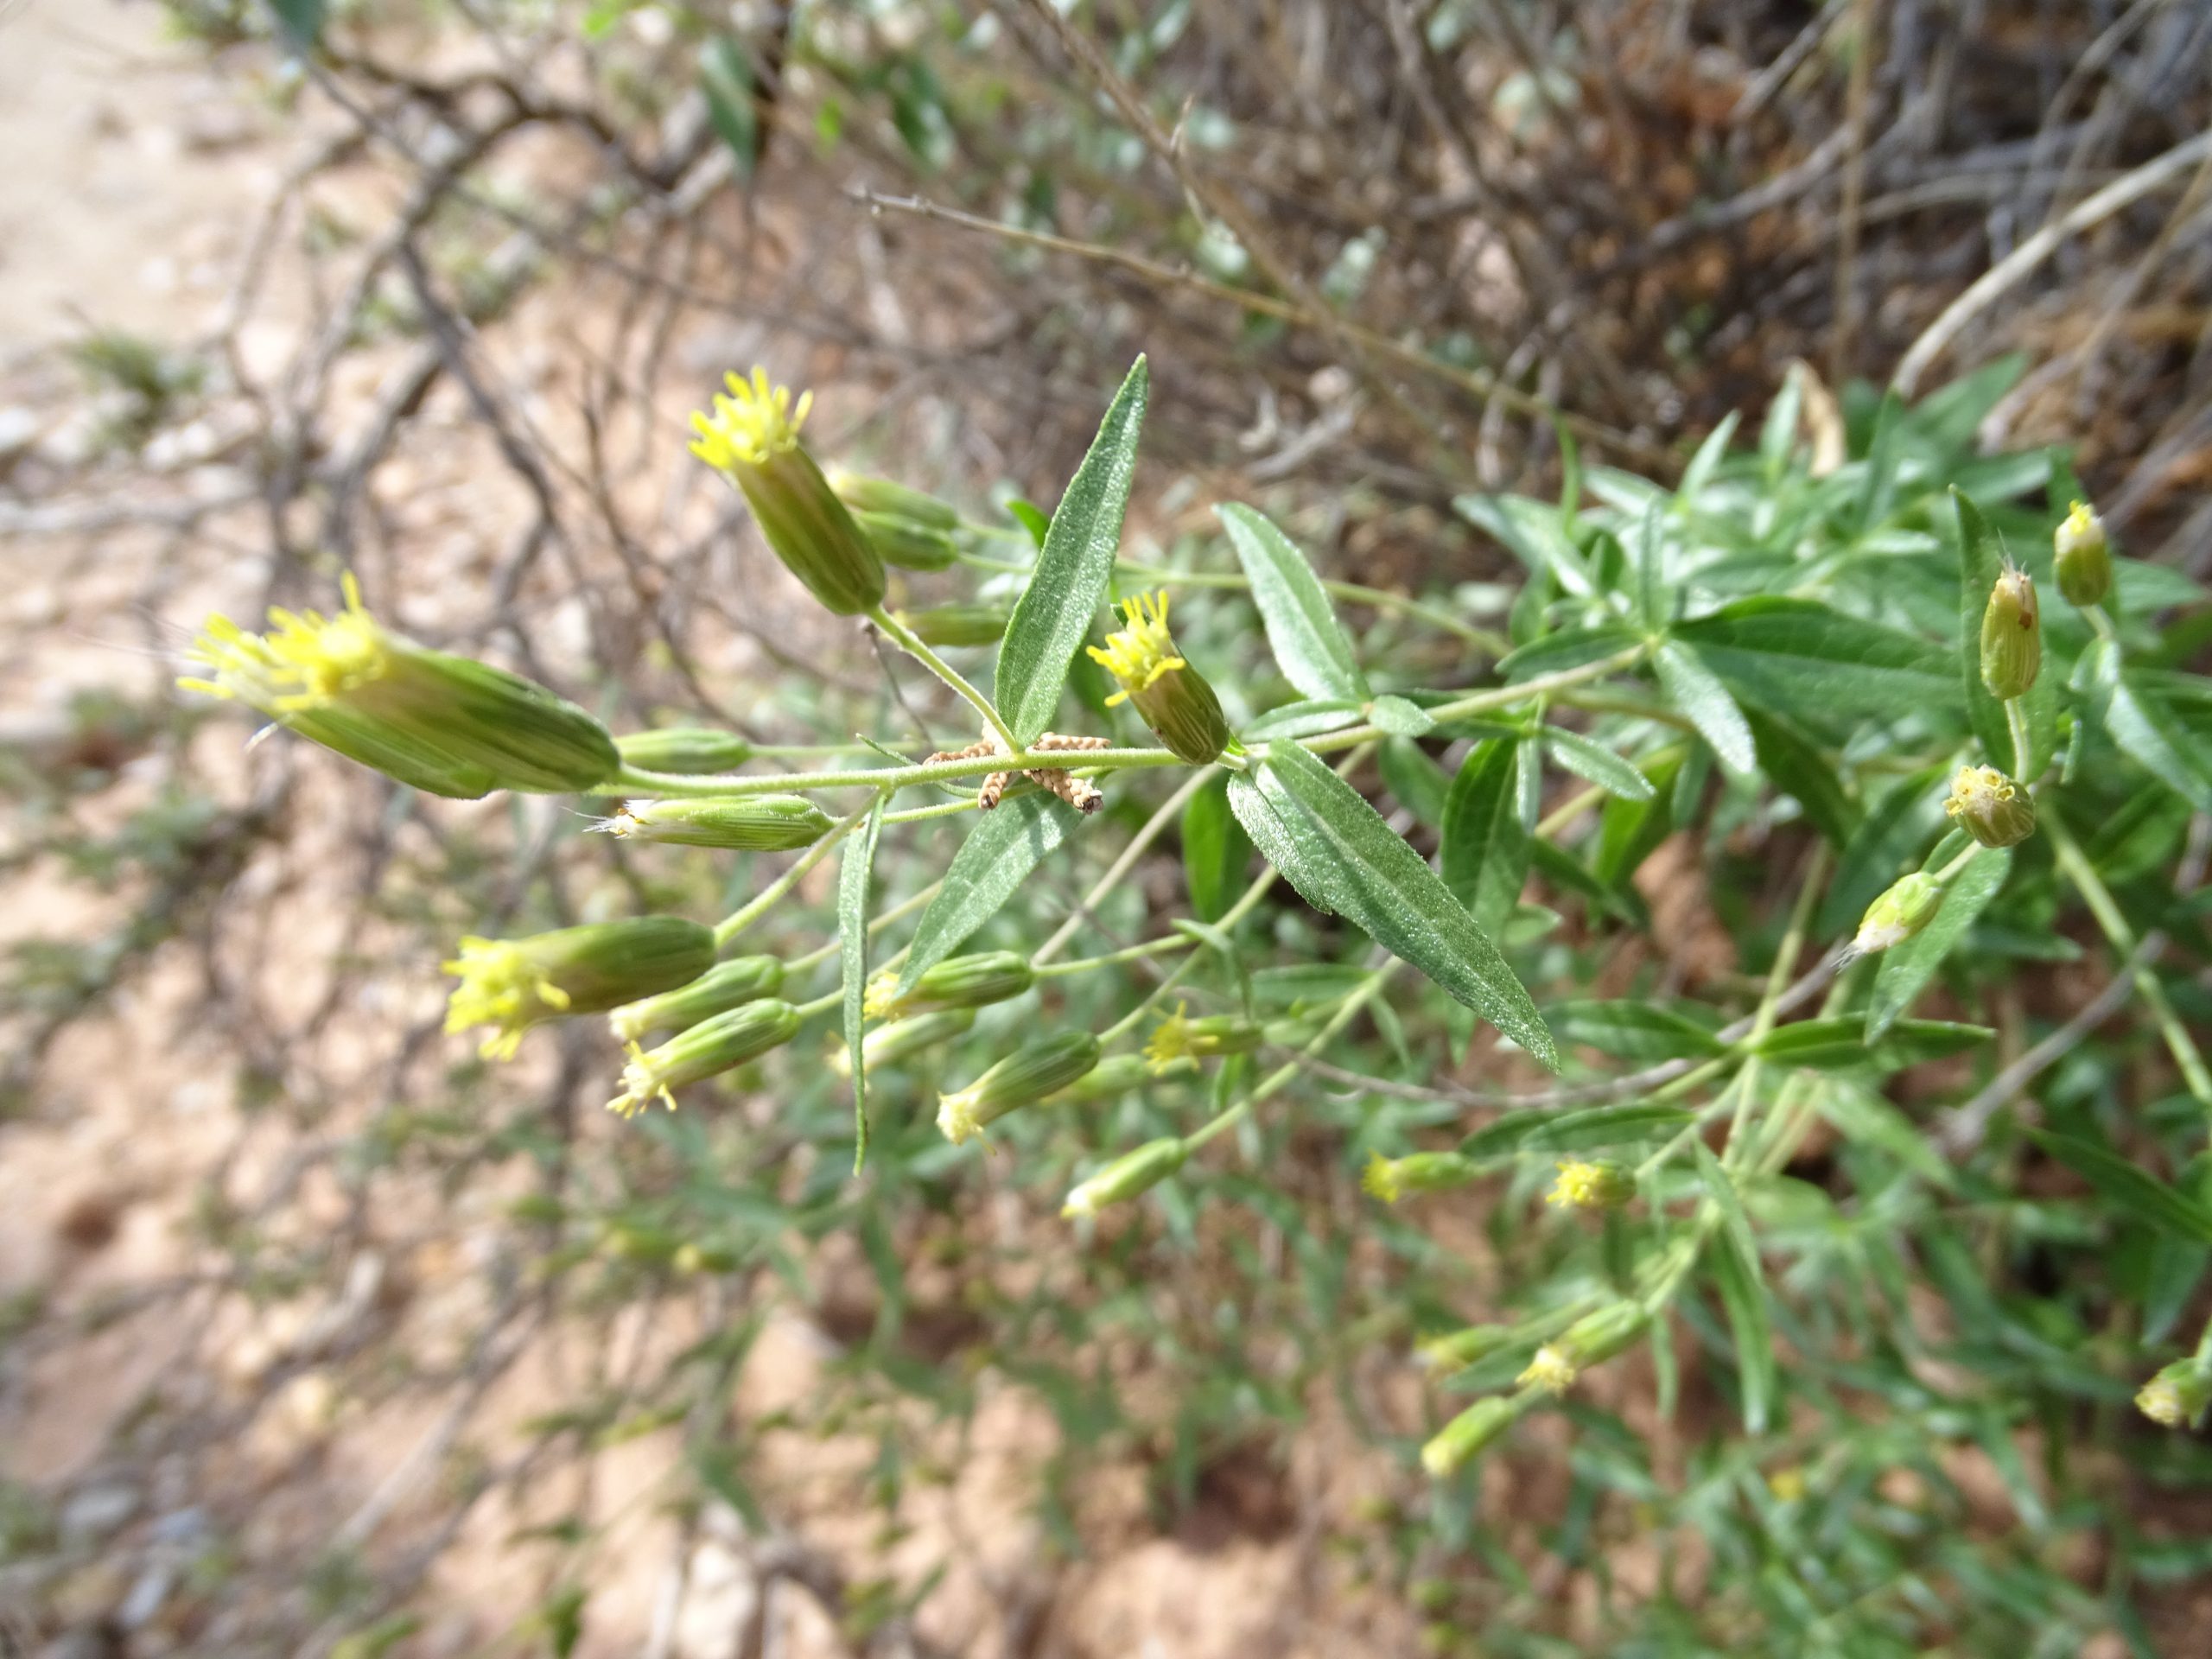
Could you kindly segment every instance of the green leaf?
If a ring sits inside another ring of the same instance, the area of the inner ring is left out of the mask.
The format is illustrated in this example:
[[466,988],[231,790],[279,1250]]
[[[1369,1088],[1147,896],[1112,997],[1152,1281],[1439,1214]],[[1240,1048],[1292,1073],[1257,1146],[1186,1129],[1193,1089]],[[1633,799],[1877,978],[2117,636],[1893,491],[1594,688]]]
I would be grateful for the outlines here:
[[1514,1152],[1577,1152],[1649,1141],[1675,1134],[1696,1122],[1694,1111],[1663,1105],[1634,1103],[1563,1112],[1535,1107],[1506,1115],[1463,1140],[1457,1151],[1465,1157],[1487,1157]]
[[2201,811],[2212,811],[2212,753],[2142,678],[2123,670],[2111,690],[2105,723],[2114,741],[2159,782]]
[[1325,590],[1302,550],[1265,517],[1243,504],[1229,503],[1217,508],[1250,586],[1273,654],[1287,678],[1306,697],[1367,700],[1372,694]]
[[951,953],[996,912],[1047,854],[1056,849],[1084,819],[1074,808],[1042,791],[1011,797],[993,812],[982,814],[948,868],[939,892],[923,913],[904,971],[901,987],[911,987],[923,973]]
[[1769,1034],[1758,1051],[1762,1058],[1777,1065],[1828,1070],[1869,1066],[1886,1071],[1957,1053],[1988,1039],[1993,1033],[1988,1027],[1944,1021],[1907,1020],[1893,1022],[1878,1039],[1868,1038],[1864,1022],[1855,1016],[1816,1018],[1780,1027]]
[[1653,658],[1659,680],[1674,706],[1690,720],[1730,772],[1740,775],[1751,773],[1756,760],[1755,747],[1750,728],[1730,692],[1695,651],[1674,639],[1660,645]]
[[1541,732],[1553,756],[1562,767],[1616,797],[1630,801],[1650,801],[1656,794],[1651,781],[1628,760],[1578,734],[1548,725]]
[[1862,535],[1879,525],[1889,515],[1894,498],[1900,451],[1903,405],[1895,391],[1885,392],[1878,410],[1867,454],[1857,512],[1857,528]]
[[1263,852],[1307,901],[1340,912],[1380,944],[1422,972],[1550,1069],[1559,1067],[1552,1039],[1531,1000],[1494,945],[1425,861],[1389,828],[1364,798],[1311,753],[1294,745],[1276,744],[1251,772],[1231,779],[1231,808]]
[[1867,1042],[1878,1040],[1919,995],[1974,922],[2002,887],[2012,866],[2012,849],[1983,849],[1946,887],[1935,914],[1916,935],[1884,951],[1865,1019]]
[[1751,730],[1759,764],[1777,790],[1796,799],[1808,819],[1834,846],[1844,847],[1858,827],[1859,814],[1820,748],[1791,723],[1778,715],[1747,709],[1745,714]]
[[1823,938],[1853,931],[1866,909],[1915,860],[1942,820],[1942,788],[1949,768],[1942,764],[1910,775],[1878,796],[1870,795],[1868,809],[1839,855],[1835,876],[1820,912],[1816,928]]
[[1567,594],[1581,598],[1592,597],[1596,589],[1581,557],[1567,532],[1557,508],[1552,504],[1518,495],[1466,495],[1453,498],[1454,511],[1510,549],[1536,577],[1551,576]]
[[1374,699],[1368,710],[1370,719],[1376,727],[1383,732],[1407,738],[1423,736],[1435,730],[1437,723],[1424,709],[1402,697],[1386,695]]
[[1796,442],[1803,397],[1804,367],[1794,363],[1786,373],[1782,387],[1770,403],[1763,424],[1759,447],[1766,480],[1770,487],[1781,479]]
[[2029,1128],[2026,1133],[2039,1147],[2085,1178],[2119,1212],[2173,1236],[2212,1244],[2212,1211],[2110,1150],[2087,1141],[2057,1133]]
[[1755,1238],[1731,1179],[1702,1141],[1691,1143],[1707,1189],[1723,1221],[1710,1262],[1737,1348],[1742,1412],[1747,1433],[1762,1433],[1777,1393],[1777,1369],[1766,1291]]
[[1052,723],[1072,657],[1089,632],[1112,575],[1130,489],[1148,391],[1147,360],[1140,355],[1122,386],[1055,512],[1032,575],[1009,619],[997,661],[994,702],[1018,742],[1027,746]]
[[1937,651],[1911,634],[1843,613],[1819,602],[1769,595],[1738,600],[1712,614],[1678,625],[1674,632],[1742,701],[1755,707],[1823,722],[1855,716],[1889,718],[1941,712],[1958,707],[1959,686]]
[[837,904],[842,969],[843,1033],[848,1052],[852,1058],[855,1141],[855,1173],[861,1173],[868,1144],[868,1125],[866,1111],[866,1067],[861,1064],[863,1007],[868,967],[868,904],[871,870],[887,798],[880,792],[860,830],[848,842],[840,868]]
[[1045,544],[1050,530],[1051,519],[1044,512],[1025,499],[1011,496],[1003,504],[1005,511],[1027,531],[1035,548],[1041,550]]
[[750,178],[759,156],[759,126],[752,65],[744,47],[735,37],[721,34],[710,40],[700,53],[701,85],[711,122],[732,155],[740,180]]
[[1644,859],[1671,833],[1675,822],[1671,789],[1688,771],[1678,753],[1652,764],[1650,774],[1660,794],[1651,802],[1635,802],[1618,798],[1606,801],[1600,815],[1599,845],[1591,862],[1594,878],[1610,888],[1623,889]]
[[1414,742],[1408,738],[1395,737],[1385,740],[1376,752],[1378,769],[1392,796],[1421,823],[1435,827],[1442,825],[1450,784],[1440,766]]
[[1566,629],[1530,641],[1499,661],[1496,671],[1510,684],[1541,676],[1580,667],[1616,655],[1641,643],[1641,635],[1625,626],[1609,625],[1597,627]]
[[1517,772],[1521,744],[1496,739],[1478,745],[1467,755],[1446,798],[1440,838],[1442,877],[1445,885],[1485,933],[1495,934],[1517,900],[1527,880],[1531,839],[1519,810]]
[[1641,1064],[1688,1058],[1705,1058],[1722,1053],[1723,1046],[1712,1033],[1680,1013],[1653,1002],[1623,1001],[1573,1001],[1549,1008],[1546,1020],[1560,1044],[1588,1046],[1614,1058]]
[[1718,468],[1739,424],[1739,413],[1732,411],[1705,438],[1684,470],[1675,497],[1678,505],[1693,511]]
[[327,0],[269,0],[270,6],[289,42],[302,51],[318,44],[327,12]]
[[1181,838],[1187,887],[1192,909],[1203,922],[1216,922],[1235,902],[1253,850],[1250,841],[1230,809],[1225,773],[1211,779],[1187,801],[1182,818]]

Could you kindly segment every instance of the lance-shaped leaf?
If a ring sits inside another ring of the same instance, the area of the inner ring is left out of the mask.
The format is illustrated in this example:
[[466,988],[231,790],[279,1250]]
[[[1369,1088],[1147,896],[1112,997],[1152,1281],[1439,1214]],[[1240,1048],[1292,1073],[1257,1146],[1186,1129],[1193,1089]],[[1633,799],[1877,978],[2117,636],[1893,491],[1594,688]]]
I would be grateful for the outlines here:
[[1216,777],[1193,794],[1185,808],[1180,829],[1187,888],[1193,910],[1202,922],[1214,923],[1231,906],[1252,852],[1252,842],[1229,808],[1225,777]]
[[1274,655],[1287,678],[1307,698],[1366,700],[1372,695],[1324,588],[1303,552],[1274,523],[1246,505],[1232,503],[1217,508],[1248,579]]
[[2212,746],[2202,742],[2160,697],[2145,679],[2124,671],[2114,678],[2106,711],[2106,724],[2114,741],[2168,788],[2202,811],[2212,811]]
[[1727,1314],[1738,1354],[1742,1414],[1746,1431],[1755,1434],[1764,1431],[1777,1390],[1777,1370],[1767,1295],[1755,1237],[1731,1178],[1703,1142],[1693,1140],[1692,1146],[1710,1198],[1719,1211],[1722,1224],[1709,1262]]
[[2065,1135],[2031,1128],[2026,1132],[2043,1149],[2081,1174],[2121,1213],[2172,1236],[2212,1244],[2212,1213],[2189,1196],[2159,1180],[2119,1154],[2089,1141]]
[[1297,891],[1317,906],[1340,912],[1395,954],[1409,963],[1554,1071],[1559,1066],[1554,1044],[1532,1001],[1496,948],[1423,859],[1389,827],[1364,798],[1311,753],[1292,744],[1275,744],[1259,765],[1231,780],[1230,799],[1240,822]]
[[1444,884],[1465,908],[1478,927],[1494,934],[1509,914],[1525,885],[1530,858],[1530,836],[1520,813],[1518,774],[1522,744],[1497,739],[1478,745],[1466,757],[1445,801],[1441,830],[1441,864]]
[[994,702],[1017,741],[1026,746],[1051,725],[1074,653],[1089,633],[1111,575],[1131,486],[1148,390],[1147,361],[1138,357],[1055,512],[1027,585],[1009,619],[997,661]]
[[1542,734],[1553,756],[1563,768],[1620,798],[1641,802],[1653,800],[1656,792],[1650,780],[1631,762],[1585,736],[1558,728],[1547,726]]
[[1464,1140],[1457,1150],[1465,1157],[1487,1157],[1510,1152],[1580,1152],[1643,1142],[1675,1135],[1696,1122],[1696,1113],[1679,1108],[1640,1102],[1561,1112],[1545,1108],[1531,1108],[1505,1115]]
[[842,1020],[847,1052],[854,1058],[853,1072],[855,1145],[855,1173],[861,1173],[869,1141],[866,1109],[866,1066],[861,1062],[864,995],[868,968],[868,903],[871,871],[887,797],[879,794],[861,830],[848,842],[840,870],[837,906],[842,982]]
[[1613,1058],[1641,1064],[1682,1058],[1707,1058],[1721,1053],[1725,1048],[1710,1030],[1670,1008],[1648,1001],[1573,1001],[1551,1007],[1546,1017],[1556,1038],[1564,1044],[1589,1046]]
[[1946,887],[1936,912],[1916,935],[1883,952],[1866,1014],[1866,1037],[1870,1044],[1878,1040],[1911,1004],[2003,885],[2011,867],[2012,849],[1983,849]]
[[1673,633],[1742,701],[1755,707],[1822,721],[1853,716],[1887,718],[1956,709],[1961,696],[1957,682],[1942,651],[1910,634],[1842,613],[1813,601],[1758,595],[1734,601],[1714,613],[1678,625]]
[[982,814],[948,868],[939,892],[924,912],[904,970],[901,988],[910,988],[922,974],[953,952],[999,909],[1047,854],[1057,849],[1084,817],[1059,798],[1039,791],[1009,798],[991,813]]
[[1671,703],[1688,717],[1731,772],[1743,775],[1753,770],[1756,747],[1749,727],[1726,686],[1694,650],[1671,639],[1660,645],[1654,656],[1654,667]]

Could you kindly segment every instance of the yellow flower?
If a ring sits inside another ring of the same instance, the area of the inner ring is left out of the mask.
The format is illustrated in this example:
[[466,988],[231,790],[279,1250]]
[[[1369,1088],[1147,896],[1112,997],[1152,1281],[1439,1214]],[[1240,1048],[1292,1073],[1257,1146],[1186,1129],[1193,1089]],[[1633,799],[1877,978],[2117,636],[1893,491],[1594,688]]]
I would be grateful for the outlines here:
[[1587,1209],[1616,1209],[1626,1204],[1634,1192],[1634,1182],[1618,1166],[1611,1163],[1568,1160],[1559,1163],[1557,1179],[1546,1201],[1564,1207]]
[[1379,1152],[1373,1152],[1363,1176],[1362,1185],[1369,1194],[1387,1204],[1395,1205],[1404,1194],[1397,1160],[1385,1159]]
[[1188,666],[1176,651],[1167,622],[1169,595],[1164,589],[1150,601],[1141,594],[1125,602],[1122,607],[1127,627],[1109,636],[1104,648],[1086,647],[1089,655],[1112,673],[1121,688],[1106,700],[1110,707],[1152,687],[1165,674]]
[[567,992],[531,963],[529,955],[514,943],[468,936],[460,940],[458,957],[442,963],[442,970],[461,979],[452,992],[443,1030],[453,1034],[482,1024],[497,1027],[479,1049],[483,1058],[501,1060],[513,1058],[526,1027],[537,1020],[568,1010],[573,1001]]
[[1177,1060],[1191,1053],[1191,1022],[1187,1017],[1187,1002],[1179,1002],[1176,1011],[1156,1027],[1144,1051],[1146,1059],[1156,1075]]
[[1989,766],[1962,766],[1955,778],[1946,802],[1946,814],[1963,825],[1982,846],[2002,848],[2018,844],[2033,833],[2037,817],[2035,800],[2003,773]]
[[1573,1363],[1556,1348],[1548,1344],[1539,1348],[1528,1366],[1516,1379],[1521,1385],[1538,1388],[1554,1394],[1562,1393],[1576,1380],[1577,1371]]
[[188,658],[210,669],[213,677],[180,678],[180,687],[246,702],[272,716],[315,709],[383,676],[391,659],[386,635],[362,605],[357,582],[350,571],[341,578],[346,608],[329,619],[313,610],[297,613],[279,607],[270,610],[270,633],[248,632],[221,614],[211,617]]
[[739,461],[758,466],[798,446],[800,430],[811,407],[811,391],[800,395],[794,407],[788,387],[772,385],[764,369],[755,366],[750,381],[733,372],[726,377],[729,394],[714,397],[712,415],[695,411],[690,422],[698,436],[690,446],[691,452],[716,469],[728,471]]
[[895,971],[885,970],[870,976],[864,986],[863,1014],[869,1019],[883,1019],[893,1014],[898,1008],[899,976]]

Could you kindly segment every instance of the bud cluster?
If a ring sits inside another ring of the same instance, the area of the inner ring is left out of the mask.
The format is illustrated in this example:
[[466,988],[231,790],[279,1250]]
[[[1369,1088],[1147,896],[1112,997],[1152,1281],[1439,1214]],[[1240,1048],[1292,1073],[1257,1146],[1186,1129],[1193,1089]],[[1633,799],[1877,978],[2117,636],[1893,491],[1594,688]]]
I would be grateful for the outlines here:
[[442,965],[461,981],[451,994],[445,1028],[451,1033],[485,1024],[496,1028],[481,1047],[486,1058],[511,1058],[529,1026],[561,1016],[602,1012],[689,984],[713,967],[715,948],[711,929],[674,917],[652,917],[557,930],[512,942],[464,937],[457,957]]

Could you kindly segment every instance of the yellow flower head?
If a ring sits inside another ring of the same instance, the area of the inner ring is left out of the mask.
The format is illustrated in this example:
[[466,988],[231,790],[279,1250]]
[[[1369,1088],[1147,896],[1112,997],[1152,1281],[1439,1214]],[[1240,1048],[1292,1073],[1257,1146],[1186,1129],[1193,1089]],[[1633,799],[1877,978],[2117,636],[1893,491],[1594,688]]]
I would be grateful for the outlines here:
[[2093,536],[2101,537],[2103,533],[2100,518],[2087,503],[2075,499],[2070,504],[2069,511],[2060,532],[2063,537],[2075,541],[2085,540]]
[[514,944],[471,936],[460,940],[460,956],[442,964],[443,971],[461,978],[451,994],[444,1029],[450,1033],[487,1024],[497,1027],[480,1050],[484,1058],[504,1060],[514,1057],[524,1031],[535,1020],[568,1009],[572,1000],[568,993],[533,966],[525,952]]
[[180,678],[180,687],[247,702],[267,715],[278,715],[320,707],[384,675],[391,663],[389,638],[362,605],[357,583],[349,572],[341,580],[346,608],[332,617],[274,607],[268,613],[270,631],[266,634],[247,632],[220,614],[212,617],[188,658],[210,670],[209,677]]
[[1988,812],[2014,800],[2018,788],[2008,777],[1991,766],[1962,766],[1955,775],[1946,804],[1946,815],[1955,818]]
[[1576,1209],[1611,1209],[1621,1207],[1633,1193],[1633,1183],[1620,1167],[1613,1164],[1567,1160],[1558,1164],[1556,1182],[1546,1198],[1548,1203]]
[[1563,1393],[1576,1380],[1577,1371],[1573,1363],[1556,1348],[1548,1344],[1539,1348],[1530,1362],[1516,1380],[1522,1386],[1532,1386],[1555,1394]]
[[2161,1426],[2171,1427],[2182,1425],[2189,1414],[2181,1389],[2174,1380],[2162,1374],[2145,1385],[2135,1396],[2135,1402],[2145,1416]]
[[1122,607],[1127,626],[1109,635],[1104,647],[1087,647],[1088,654],[1113,674],[1121,689],[1106,700],[1109,706],[1122,702],[1133,694],[1147,690],[1170,671],[1184,669],[1187,664],[1177,652],[1167,623],[1169,595],[1164,589],[1149,600],[1141,594],[1125,602]]
[[755,366],[749,381],[733,372],[726,377],[729,394],[715,396],[713,413],[694,412],[690,422],[698,436],[690,446],[691,452],[718,470],[728,471],[738,463],[761,465],[775,455],[795,448],[811,403],[811,391],[801,394],[794,406],[789,388],[772,385],[765,370]]
[[1371,1196],[1386,1204],[1395,1205],[1404,1195],[1404,1189],[1397,1160],[1386,1159],[1378,1152],[1371,1154],[1362,1179],[1363,1188]]
[[864,988],[863,1012],[866,1017],[873,1019],[888,1018],[899,1012],[902,1000],[899,994],[900,976],[895,971],[887,969],[870,976]]
[[1179,1002],[1176,1012],[1162,1021],[1154,1033],[1144,1051],[1145,1058],[1155,1076],[1162,1073],[1176,1061],[1192,1054],[1191,1023],[1187,1017],[1187,1002]]
[[664,1073],[634,1039],[626,1044],[628,1058],[622,1073],[623,1093],[607,1103],[607,1109],[626,1119],[635,1116],[658,1098],[673,1113],[677,1106]]
[[966,1089],[941,1095],[938,1123],[941,1132],[950,1142],[957,1146],[983,1135],[987,1121],[978,1109],[982,1103],[977,1085],[971,1085]]

